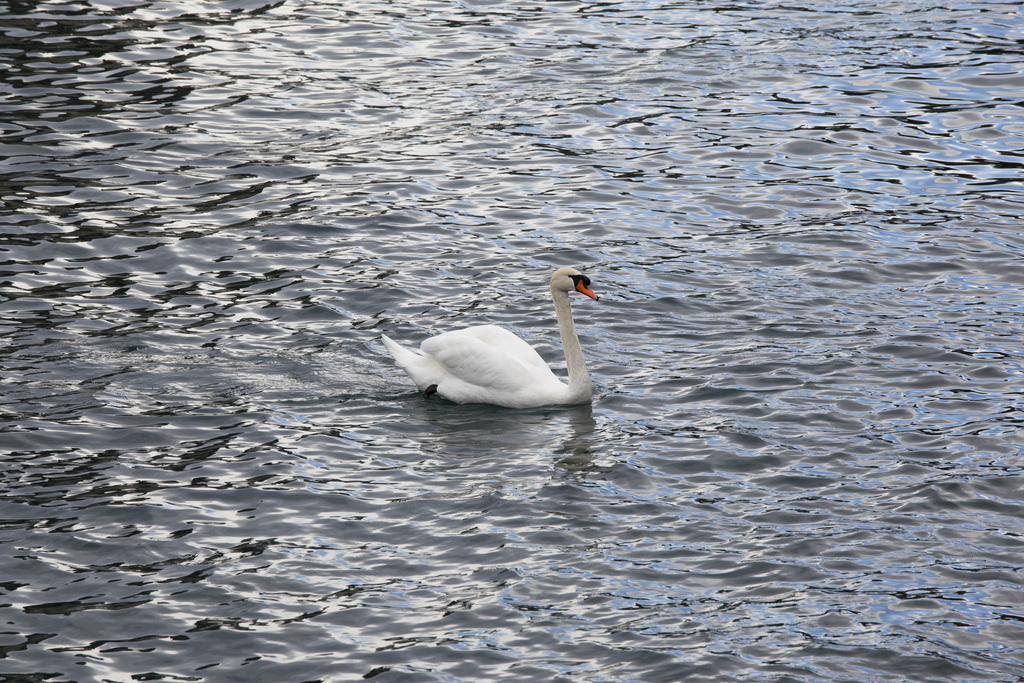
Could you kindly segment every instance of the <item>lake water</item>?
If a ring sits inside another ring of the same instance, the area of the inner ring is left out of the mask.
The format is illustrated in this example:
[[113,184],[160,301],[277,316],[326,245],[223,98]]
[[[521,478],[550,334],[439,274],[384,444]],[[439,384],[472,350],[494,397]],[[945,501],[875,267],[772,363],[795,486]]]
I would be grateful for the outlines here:
[[[433,1],[9,2],[0,8],[0,450],[1,454],[0,681],[259,681],[1024,681],[1024,16],[1020,3],[859,0],[804,5],[779,2],[437,2]],[[481,322],[502,325],[529,339],[555,367],[563,364],[546,285],[552,269],[572,264],[592,277],[600,302],[576,296],[574,313],[596,389],[592,406],[514,410],[422,399],[380,344],[382,332],[410,346],[435,333]]]

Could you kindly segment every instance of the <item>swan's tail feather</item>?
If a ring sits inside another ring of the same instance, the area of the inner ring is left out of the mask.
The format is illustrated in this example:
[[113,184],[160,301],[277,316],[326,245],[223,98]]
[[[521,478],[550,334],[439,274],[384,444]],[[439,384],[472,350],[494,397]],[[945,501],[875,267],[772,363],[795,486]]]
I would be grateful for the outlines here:
[[418,355],[413,352],[400,345],[385,335],[381,336],[382,341],[389,352],[394,358],[397,364],[401,367],[403,364],[403,360],[407,360],[411,357],[415,358]]
[[385,335],[381,335],[381,339],[387,349],[394,358],[396,366],[403,370],[413,381],[421,391],[438,382],[434,375],[438,375],[436,361],[422,354],[403,347]]
[[385,335],[382,335],[381,338],[385,346],[394,359],[396,366],[402,369],[416,381],[417,368],[423,365],[426,360],[425,356],[420,352],[411,350],[397,343]]

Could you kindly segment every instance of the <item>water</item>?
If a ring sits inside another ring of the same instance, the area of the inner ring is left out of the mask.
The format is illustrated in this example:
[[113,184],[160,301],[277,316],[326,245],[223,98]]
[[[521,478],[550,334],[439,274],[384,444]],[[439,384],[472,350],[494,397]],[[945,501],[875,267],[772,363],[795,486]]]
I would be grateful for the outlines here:
[[[0,681],[950,681],[1024,681],[1024,436],[1024,264],[1022,260],[1024,23],[1019,4],[869,0],[810,7],[773,2],[587,3],[289,2],[10,2],[0,9],[0,236],[0,448],[3,454]],[[592,406],[515,411],[421,400],[378,342],[383,332],[406,344],[460,325],[499,323],[530,339],[554,365],[561,362],[545,280],[561,264],[590,274],[602,301],[576,300],[574,311],[597,391]]]

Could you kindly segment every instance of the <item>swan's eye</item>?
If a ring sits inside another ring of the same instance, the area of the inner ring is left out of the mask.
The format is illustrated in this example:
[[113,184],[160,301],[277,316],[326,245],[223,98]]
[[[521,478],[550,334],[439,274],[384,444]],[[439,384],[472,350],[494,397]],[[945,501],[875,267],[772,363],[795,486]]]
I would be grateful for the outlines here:
[[590,286],[591,282],[590,278],[585,275],[581,274],[578,274],[570,276],[574,283],[577,287],[581,282],[586,288]]

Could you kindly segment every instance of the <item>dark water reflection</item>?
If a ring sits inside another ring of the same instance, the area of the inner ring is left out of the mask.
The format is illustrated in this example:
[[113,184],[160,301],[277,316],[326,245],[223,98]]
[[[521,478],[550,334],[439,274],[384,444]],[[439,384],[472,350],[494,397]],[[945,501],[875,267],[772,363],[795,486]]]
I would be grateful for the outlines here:
[[[1021,680],[1024,357],[1022,16],[1016,3],[848,2],[819,9],[775,3],[550,3],[520,8],[497,3],[115,2],[10,2],[0,8],[0,425],[0,532],[7,550],[0,579],[0,679],[13,681],[556,680]],[[603,296],[574,309],[598,392],[592,407],[514,411],[420,400],[378,345],[382,331],[408,343],[458,325],[492,322],[513,328],[561,363],[543,283],[554,265],[585,268]]]

